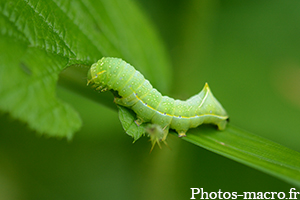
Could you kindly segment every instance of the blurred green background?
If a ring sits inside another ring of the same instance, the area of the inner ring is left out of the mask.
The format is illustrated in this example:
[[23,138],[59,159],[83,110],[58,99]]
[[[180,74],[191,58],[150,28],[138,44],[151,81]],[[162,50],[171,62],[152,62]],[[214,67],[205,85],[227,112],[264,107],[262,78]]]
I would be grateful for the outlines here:
[[[59,87],[57,94],[61,99],[70,103],[81,115],[84,125],[71,142],[37,135],[23,124],[11,119],[8,115],[2,113],[0,123],[0,200],[26,199],[191,199],[191,187],[203,188],[207,192],[221,190],[225,192],[263,191],[282,191],[287,193],[292,186],[270,176],[183,141],[172,135],[167,138],[170,149],[163,145],[163,149],[156,148],[149,154],[151,145],[147,138],[142,138],[132,145],[132,139],[123,131],[116,112],[79,96]],[[177,98],[185,99],[199,92],[207,81],[214,94],[230,114],[232,124],[300,152],[300,56],[300,1],[278,1],[241,1],[193,0],[188,2],[181,0],[150,1],[136,0],[138,5],[153,22],[167,47],[173,66],[173,80],[172,89],[167,95]]]

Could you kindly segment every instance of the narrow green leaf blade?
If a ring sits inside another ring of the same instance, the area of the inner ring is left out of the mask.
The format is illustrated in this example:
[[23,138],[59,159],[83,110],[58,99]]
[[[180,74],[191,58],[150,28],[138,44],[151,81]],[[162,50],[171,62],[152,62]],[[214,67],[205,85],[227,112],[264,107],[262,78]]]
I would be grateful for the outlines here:
[[219,131],[209,126],[201,126],[198,128],[189,130],[188,134],[183,139],[196,145],[244,164],[269,174],[297,186],[300,186],[300,153],[266,139],[242,130],[230,125],[223,131]]

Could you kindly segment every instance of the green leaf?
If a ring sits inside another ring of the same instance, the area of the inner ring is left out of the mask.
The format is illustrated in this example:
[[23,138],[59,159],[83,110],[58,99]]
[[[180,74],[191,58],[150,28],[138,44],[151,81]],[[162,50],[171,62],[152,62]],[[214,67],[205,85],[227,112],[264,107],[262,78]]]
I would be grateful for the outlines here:
[[198,128],[189,130],[187,134],[183,139],[196,145],[236,161],[274,176],[299,187],[300,187],[300,153],[266,139],[242,130],[229,124],[224,131],[219,131],[211,126],[202,125]]
[[[3,36],[0,40],[0,46],[5,48],[0,50],[0,60],[2,61],[0,69],[0,86],[0,107],[2,111],[10,112],[11,116],[17,119],[19,119],[28,123],[29,127],[41,133],[46,133],[51,136],[64,136],[71,138],[74,131],[78,130],[81,124],[78,114],[68,105],[56,98],[55,87],[59,72],[61,66],[67,63],[67,59],[51,54],[47,55],[45,52],[35,48],[21,46],[16,42],[12,41],[9,37],[5,40]],[[37,55],[39,59],[35,59]]]
[[145,130],[146,124],[141,124],[139,127],[135,122],[136,118],[136,114],[131,110],[129,109],[118,105],[119,113],[119,118],[123,128],[128,135],[134,138],[134,142],[138,139],[145,134]]
[[[44,133],[50,136],[66,136],[70,138],[81,126],[81,120],[76,111],[67,104],[56,98],[56,85],[60,72],[66,68],[72,66],[69,76],[65,73],[61,78],[70,77],[74,68],[87,68],[103,56],[109,56],[120,57],[138,67],[155,84],[163,90],[167,91],[170,81],[170,66],[163,48],[152,27],[136,6],[129,0],[113,0],[109,1],[103,0],[98,1],[88,0],[69,0],[65,1],[59,0],[40,1],[36,0],[27,1],[19,0],[0,0],[0,82],[0,110],[9,113],[13,118],[18,119],[28,124],[33,129],[40,133]],[[60,81],[70,89],[80,93],[86,84],[86,70],[69,79]]]

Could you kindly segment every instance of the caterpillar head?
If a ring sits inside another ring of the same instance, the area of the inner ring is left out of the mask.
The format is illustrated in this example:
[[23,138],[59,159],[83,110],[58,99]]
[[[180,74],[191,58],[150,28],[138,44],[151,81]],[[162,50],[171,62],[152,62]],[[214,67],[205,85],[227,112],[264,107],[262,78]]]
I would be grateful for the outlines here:
[[105,90],[106,86],[106,70],[101,68],[101,64],[99,67],[99,63],[94,63],[96,64],[93,64],[88,72],[87,79],[88,79],[87,84],[88,85],[93,84],[91,85],[95,85],[97,90]]

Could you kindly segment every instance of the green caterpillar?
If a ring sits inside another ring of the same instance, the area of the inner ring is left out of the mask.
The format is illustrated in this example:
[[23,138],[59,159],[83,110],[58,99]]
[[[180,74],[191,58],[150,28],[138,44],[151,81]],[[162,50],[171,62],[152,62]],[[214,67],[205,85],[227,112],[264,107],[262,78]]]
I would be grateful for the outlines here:
[[153,88],[149,81],[145,79],[143,75],[133,67],[121,59],[115,58],[104,57],[96,63],[92,65],[88,73],[88,84],[92,84],[98,90],[102,91],[112,90],[116,92],[114,102],[119,105],[132,109],[136,114],[137,118],[135,122],[138,126],[145,122],[149,122],[160,126],[163,130],[163,134],[157,134],[156,138],[151,138],[152,142],[165,141],[169,131],[169,129],[175,129],[179,137],[185,136],[189,128],[194,128],[205,123],[213,124],[217,125],[219,130],[224,130],[229,118],[226,112],[222,106],[213,95],[209,88],[208,84],[206,83],[202,91],[198,94],[185,101],[179,100],[175,100],[167,96],[162,96],[160,92]]

